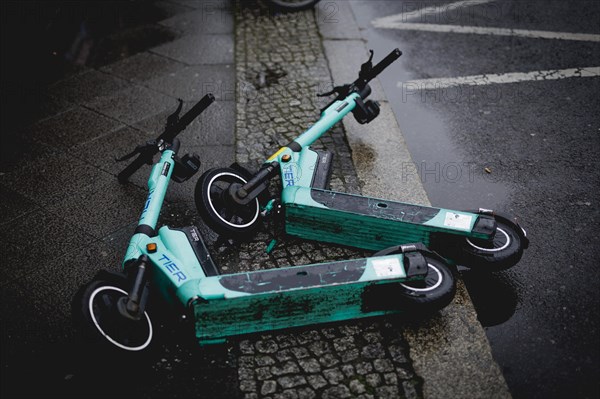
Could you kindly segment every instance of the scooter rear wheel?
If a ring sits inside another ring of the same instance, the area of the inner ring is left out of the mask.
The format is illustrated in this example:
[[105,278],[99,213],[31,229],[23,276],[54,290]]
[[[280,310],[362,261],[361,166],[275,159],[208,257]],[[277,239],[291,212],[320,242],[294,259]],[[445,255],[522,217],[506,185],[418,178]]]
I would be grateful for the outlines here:
[[133,353],[143,351],[151,345],[154,333],[152,323],[149,315],[146,310],[140,320],[133,320],[122,315],[117,308],[117,302],[128,295],[126,290],[127,282],[124,276],[122,279],[114,278],[110,281],[102,280],[94,280],[81,288],[75,297],[73,305],[74,319],[76,326],[81,329],[84,337],[90,343],[96,343],[122,353],[129,352]]
[[401,298],[401,305],[413,314],[426,314],[434,312],[443,308],[450,304],[454,297],[456,290],[456,280],[451,270],[441,261],[432,257],[425,255],[428,266],[428,272],[425,278],[421,280],[410,281],[399,284],[399,291]]
[[469,238],[462,238],[458,241],[460,250],[455,259],[457,263],[468,267],[474,270],[491,272],[505,270],[515,265],[521,258],[524,250],[527,246],[528,241],[523,230],[517,225],[508,219],[501,216],[495,215],[497,226],[496,233],[492,240],[484,240]]
[[229,237],[243,238],[254,232],[260,226],[260,206],[257,198],[244,206],[236,204],[228,199],[228,188],[235,183],[244,184],[249,180],[238,171],[230,168],[215,168],[205,172],[198,181],[195,188],[195,202],[200,215],[209,227],[219,234]]

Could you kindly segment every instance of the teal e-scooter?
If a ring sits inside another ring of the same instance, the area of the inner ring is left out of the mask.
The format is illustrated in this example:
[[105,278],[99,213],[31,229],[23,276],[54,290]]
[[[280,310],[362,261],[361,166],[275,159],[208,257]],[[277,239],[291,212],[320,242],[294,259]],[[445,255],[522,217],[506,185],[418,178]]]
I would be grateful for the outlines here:
[[[155,316],[157,308],[185,316],[194,323],[195,337],[200,344],[222,343],[233,336],[300,326],[399,313],[426,314],[446,306],[455,295],[455,278],[443,259],[419,243],[400,246],[366,258],[232,274],[220,274],[196,226],[177,228],[166,226],[158,227],[159,216],[169,184],[173,181],[182,183],[199,171],[200,161],[196,155],[179,156],[180,142],[176,136],[215,100],[211,95],[207,95],[180,119],[181,101],[176,112],[169,117],[165,131],[156,139],[143,144],[121,159],[138,157],[117,176],[122,184],[144,164],[153,164],[148,183],[148,194],[137,225],[129,241],[120,272],[99,271],[93,280],[80,288],[73,300],[74,319],[85,337],[114,349],[131,353],[145,351],[154,341],[156,327]],[[160,154],[160,159],[154,163],[155,154]]]
[[[195,203],[203,219],[214,231],[226,237],[243,238],[253,235],[262,222],[264,216],[273,216],[285,234],[301,238],[378,251],[394,246],[419,242],[440,254],[450,263],[487,271],[503,270],[517,264],[529,242],[527,235],[514,218],[484,209],[473,211],[454,210],[349,194],[329,190],[333,153],[326,151],[315,151],[309,147],[337,123],[351,113],[360,124],[369,123],[379,115],[380,109],[378,103],[367,99],[371,92],[370,81],[401,56],[400,50],[395,49],[376,65],[372,64],[373,52],[367,62],[362,65],[357,79],[352,83],[336,87],[320,96],[336,95],[335,99],[322,109],[320,118],[306,131],[265,160],[258,172],[252,174],[240,167],[216,168],[206,171],[198,180],[195,191]],[[269,182],[279,177],[280,194],[274,197],[268,194]]]

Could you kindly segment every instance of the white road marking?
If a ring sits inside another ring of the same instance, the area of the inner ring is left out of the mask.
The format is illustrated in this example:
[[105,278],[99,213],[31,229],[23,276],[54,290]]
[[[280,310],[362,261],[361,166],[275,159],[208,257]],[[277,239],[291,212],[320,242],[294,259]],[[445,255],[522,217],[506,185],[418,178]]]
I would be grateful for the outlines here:
[[600,67],[588,67],[586,68],[576,68],[557,70],[551,70],[528,72],[524,73],[520,72],[500,74],[478,75],[450,78],[437,78],[414,80],[403,82],[398,82],[396,87],[403,88],[411,88],[419,90],[428,90],[445,88],[465,85],[474,86],[481,85],[500,84],[536,81],[556,80],[569,78],[582,77],[596,77],[600,76]]
[[447,25],[420,23],[405,23],[401,22],[387,23],[377,22],[380,20],[375,20],[371,22],[376,28],[407,30],[426,31],[440,33],[457,33],[486,35],[509,36],[530,38],[581,41],[600,42],[600,35],[593,34],[529,30],[502,28],[487,27],[452,25]]
[[[398,23],[406,22],[406,21],[418,18],[422,20],[427,16],[438,15],[452,11],[460,8],[484,4],[492,2],[497,0],[468,0],[447,4],[442,4],[438,6],[433,6],[401,13],[376,19],[372,22],[375,27],[383,27],[392,26]],[[408,3],[408,5],[413,4],[419,4],[417,3]]]

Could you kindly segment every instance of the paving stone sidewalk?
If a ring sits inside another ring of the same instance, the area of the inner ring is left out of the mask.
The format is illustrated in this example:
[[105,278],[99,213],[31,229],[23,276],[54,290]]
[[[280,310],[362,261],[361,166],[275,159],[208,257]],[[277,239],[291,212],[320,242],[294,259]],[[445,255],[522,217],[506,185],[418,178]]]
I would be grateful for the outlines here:
[[[12,132],[2,132],[2,146],[10,145],[11,151],[4,151],[0,176],[0,275],[1,381],[2,397],[146,397],[153,398],[176,397],[239,397],[235,356],[230,345],[214,349],[201,349],[191,340],[192,326],[164,322],[160,328],[164,334],[157,351],[143,360],[128,363],[96,355],[85,347],[80,347],[71,322],[71,300],[80,285],[89,282],[100,269],[117,271],[147,195],[148,167],[142,167],[125,186],[117,183],[116,174],[127,165],[114,160],[161,133],[168,115],[175,110],[178,98],[184,99],[184,112],[209,91],[214,91],[218,101],[181,134],[182,151],[199,153],[204,169],[234,160],[235,84],[233,13],[231,1],[173,1],[145,2],[161,19],[144,22],[143,31],[165,33],[142,51],[130,48],[127,34],[138,40],[139,29],[117,31],[107,41],[117,38],[124,43],[118,49],[119,59],[106,64],[83,66],[48,86],[37,87],[32,94],[40,103],[25,103],[27,117]],[[162,210],[160,223],[175,226],[200,225],[193,202],[194,180],[181,184],[171,184]],[[115,15],[122,10],[115,6]]]
[[[167,15],[155,24],[171,33],[167,41],[114,63],[85,69],[50,86],[39,95],[46,99],[43,109],[28,124],[19,127],[15,161],[0,173],[0,203],[2,214],[0,238],[1,278],[0,323],[2,327],[2,389],[60,397],[94,396],[244,398],[423,398],[423,378],[416,373],[404,333],[420,334],[420,327],[397,318],[352,321],[235,338],[217,348],[200,348],[191,341],[191,325],[164,324],[160,350],[142,363],[117,365],[130,373],[116,373],[114,362],[87,357],[88,353],[73,345],[70,301],[77,288],[90,280],[99,269],[117,270],[146,196],[147,167],[138,172],[127,186],[116,183],[116,174],[124,167],[113,159],[158,134],[180,97],[188,108],[210,90],[218,100],[181,135],[183,151],[199,153],[203,170],[237,161],[251,169],[314,122],[326,101],[315,96],[331,88],[332,77],[322,44],[314,10],[288,14],[273,14],[260,2],[202,1],[171,0],[157,2]],[[363,257],[363,251],[289,238],[282,240],[269,255],[265,250],[273,236],[267,227],[249,243],[223,242],[200,221],[193,203],[193,190],[198,175],[189,182],[171,185],[159,222],[175,226],[199,225],[220,270],[226,273]],[[335,152],[332,189],[359,194],[361,190],[342,123],[337,125],[314,146]],[[29,375],[39,375],[40,384],[29,384]]]

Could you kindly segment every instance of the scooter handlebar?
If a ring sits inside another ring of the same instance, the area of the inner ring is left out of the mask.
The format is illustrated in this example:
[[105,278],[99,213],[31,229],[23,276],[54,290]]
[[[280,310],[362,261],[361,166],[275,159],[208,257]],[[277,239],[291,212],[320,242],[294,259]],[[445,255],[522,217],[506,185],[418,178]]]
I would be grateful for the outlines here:
[[186,113],[180,118],[176,117],[181,108],[181,101],[178,109],[173,116],[175,119],[174,123],[168,123],[164,132],[159,136],[157,140],[152,141],[143,146],[138,147],[135,151],[120,160],[126,159],[136,154],[139,154],[136,159],[132,162],[123,170],[118,175],[118,181],[121,183],[126,183],[129,177],[145,164],[152,164],[153,156],[160,151],[159,146],[160,142],[168,143],[176,153],[179,148],[179,142],[175,137],[183,130],[211,104],[216,100],[212,93],[208,93]]
[[402,55],[402,52],[397,48],[391,52],[382,60],[363,76],[362,77],[367,83],[374,78],[390,65]]
[[185,114],[180,118],[179,124],[183,129],[188,125],[198,116],[210,105],[215,101],[215,97],[212,93],[208,93],[196,104]]
[[373,51],[370,50],[371,55],[368,61],[361,66],[361,71],[359,72],[359,76],[353,83],[335,87],[330,91],[325,93],[317,94],[320,97],[328,96],[336,93],[337,97],[320,110],[322,112],[337,101],[343,99],[353,92],[358,92],[363,100],[372,92],[368,84],[368,83],[378,75],[402,55],[402,52],[397,48],[396,48],[377,64],[373,67],[372,64]]
[[198,116],[210,105],[215,101],[215,97],[212,93],[208,93],[186,113],[178,119],[177,123],[173,126],[168,127],[165,131],[159,138],[169,143],[173,140],[174,137],[182,131]]

